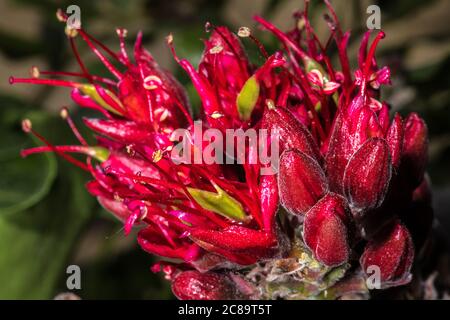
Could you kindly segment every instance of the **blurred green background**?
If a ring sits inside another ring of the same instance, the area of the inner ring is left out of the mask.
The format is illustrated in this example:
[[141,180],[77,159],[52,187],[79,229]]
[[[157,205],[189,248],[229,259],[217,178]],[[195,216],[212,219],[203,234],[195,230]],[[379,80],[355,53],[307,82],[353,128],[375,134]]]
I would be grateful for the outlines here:
[[[197,63],[201,55],[205,21],[210,21],[217,25],[224,24],[235,30],[242,26],[255,27],[251,18],[253,14],[261,14],[283,29],[292,28],[291,13],[304,5],[302,0],[212,1],[208,0],[174,1],[147,0],[71,1],[45,0],[0,0],[0,184],[0,299],[48,299],[66,290],[66,267],[76,263],[82,270],[82,289],[73,291],[84,299],[122,298],[127,299],[161,299],[172,298],[168,285],[160,275],[153,274],[149,268],[155,260],[137,247],[135,233],[124,238],[121,224],[108,215],[83,188],[89,177],[80,170],[51,155],[36,155],[23,160],[19,155],[20,149],[34,145],[34,141],[20,130],[20,120],[26,117],[32,119],[35,128],[55,143],[76,143],[66,124],[57,116],[61,106],[67,105],[77,121],[88,113],[79,110],[70,100],[69,89],[39,86],[9,85],[8,76],[28,76],[30,67],[34,65],[46,70],[79,71],[61,24],[55,18],[56,9],[76,4],[80,7],[83,27],[113,49],[119,49],[115,27],[127,27],[130,49],[138,30],[144,31],[145,44],[162,66],[173,71],[189,91],[194,105],[198,101],[186,76],[174,63],[163,39],[172,31],[179,55]],[[442,233],[450,233],[450,0],[344,1],[334,0],[334,5],[345,29],[353,29],[350,48],[353,61],[361,35],[365,31],[366,9],[369,4],[378,4],[381,9],[383,30],[388,34],[379,47],[378,58],[392,67],[393,85],[383,92],[383,97],[393,105],[394,110],[405,114],[412,111],[420,113],[428,123],[431,139],[429,172],[433,183],[435,208]],[[323,39],[328,32],[322,17],[325,8],[321,1],[311,0],[311,20]],[[105,74],[103,67],[87,48],[81,44],[81,54],[92,74]],[[259,32],[258,36],[271,51],[275,49],[271,35]],[[256,54],[251,54],[257,63],[263,60]],[[255,46],[244,41],[253,51]]]

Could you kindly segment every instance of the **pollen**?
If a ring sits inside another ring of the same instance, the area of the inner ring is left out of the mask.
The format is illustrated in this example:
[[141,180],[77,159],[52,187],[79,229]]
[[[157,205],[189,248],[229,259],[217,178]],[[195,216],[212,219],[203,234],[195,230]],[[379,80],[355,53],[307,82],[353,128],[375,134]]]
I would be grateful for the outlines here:
[[162,158],[162,151],[159,149],[154,152],[153,153],[152,157],[152,161],[155,163],[160,161]]
[[173,42],[173,35],[170,33],[166,38],[166,40],[167,44],[171,45]]
[[39,78],[40,76],[40,71],[38,67],[34,66],[30,69],[30,74],[32,78]]
[[27,133],[31,132],[32,128],[32,123],[29,119],[26,119],[22,120],[22,130]]
[[275,105],[274,101],[270,99],[266,99],[266,105],[269,110],[275,109]]
[[68,115],[68,111],[66,107],[63,107],[60,112],[60,115],[62,119],[67,119]]
[[216,54],[221,52],[222,50],[223,52],[223,47],[221,45],[217,45],[215,46],[209,50],[209,53],[212,54]]
[[237,34],[239,37],[244,38],[249,37],[251,34],[251,29],[247,27],[243,26],[244,27],[240,27]]
[[63,11],[61,10],[63,9],[58,9],[56,12],[56,17],[58,21],[62,22],[66,22],[66,20],[67,20],[65,15]]
[[78,34],[78,30],[74,28],[68,27],[70,26],[66,26],[65,31],[65,33],[68,37],[73,38],[77,36]]
[[221,113],[217,111],[214,112],[209,116],[214,119],[218,119],[222,117],[223,117],[225,116]]
[[123,28],[118,28],[117,27],[116,32],[119,37],[125,37],[123,38],[127,37],[128,31],[127,29]]

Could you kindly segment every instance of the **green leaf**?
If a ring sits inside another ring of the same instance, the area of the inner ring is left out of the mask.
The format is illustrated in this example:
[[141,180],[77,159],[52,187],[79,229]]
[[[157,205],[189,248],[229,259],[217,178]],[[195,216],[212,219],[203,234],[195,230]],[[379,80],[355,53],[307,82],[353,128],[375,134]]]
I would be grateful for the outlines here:
[[253,110],[258,100],[260,91],[260,86],[255,76],[251,76],[245,83],[237,97],[236,101],[238,110],[240,117],[240,119],[246,121],[250,119]]
[[[1,118],[0,141],[0,166],[2,169],[2,179],[0,179],[0,215],[17,212],[26,209],[35,204],[47,194],[56,175],[57,168],[55,156],[51,154],[42,154],[23,159],[20,155],[20,150],[26,148],[34,146],[33,140],[20,129],[20,120],[14,116],[20,114],[20,108],[18,108],[14,114],[8,113],[13,111],[5,109],[0,113]],[[38,127],[48,125],[48,117],[41,113],[34,112],[27,115]]]
[[89,195],[84,188],[85,176],[80,174],[79,170],[72,167],[61,172],[52,187],[51,191],[41,202],[25,211],[0,216],[0,284],[0,299],[46,299],[54,297],[56,287],[64,287],[65,281],[68,255],[81,229],[91,216],[94,198]]
[[229,195],[222,189],[218,186],[214,184],[214,188],[216,189],[217,193],[212,192],[199,189],[192,188],[188,188],[188,191],[190,194],[204,209],[209,210],[228,218],[233,220],[240,221],[244,221],[248,218],[240,202],[235,199]]

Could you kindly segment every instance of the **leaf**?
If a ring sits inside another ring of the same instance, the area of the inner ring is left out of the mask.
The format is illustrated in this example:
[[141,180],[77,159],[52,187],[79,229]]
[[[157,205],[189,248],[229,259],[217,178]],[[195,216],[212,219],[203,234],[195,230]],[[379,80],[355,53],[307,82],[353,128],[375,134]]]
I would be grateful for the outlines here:
[[[55,177],[57,169],[55,156],[51,154],[44,154],[38,155],[24,159],[20,158],[20,150],[24,148],[33,146],[33,140],[26,134],[21,131],[20,126],[20,121],[18,116],[21,112],[19,106],[13,115],[11,110],[3,109],[0,113],[1,118],[0,141],[0,167],[2,171],[2,177],[0,181],[0,215],[17,212],[26,209],[35,204],[47,194]],[[27,115],[39,128],[48,125],[49,118],[42,113],[34,112]]]
[[0,216],[0,281],[2,285],[0,289],[0,299],[46,299],[51,298],[56,294],[55,289],[59,280],[65,285],[65,281],[68,255],[81,229],[91,216],[94,200],[84,189],[85,178],[77,169],[68,168],[61,172],[44,200],[25,211],[6,214]]
[[255,76],[252,76],[246,81],[237,97],[236,101],[238,110],[240,117],[240,119],[245,121],[250,119],[253,110],[259,98],[260,86]]
[[222,189],[218,185],[213,185],[218,193],[192,188],[188,188],[188,191],[191,195],[204,209],[209,210],[228,218],[234,220],[240,221],[244,221],[248,218],[241,204],[235,199],[229,195]]

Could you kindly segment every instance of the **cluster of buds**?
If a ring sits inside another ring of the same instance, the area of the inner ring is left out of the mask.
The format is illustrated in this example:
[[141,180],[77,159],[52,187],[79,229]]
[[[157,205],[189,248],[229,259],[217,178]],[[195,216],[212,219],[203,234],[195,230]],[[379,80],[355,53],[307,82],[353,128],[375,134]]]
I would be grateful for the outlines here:
[[[103,117],[83,121],[97,136],[97,145],[90,146],[79,132],[66,109],[62,113],[81,145],[55,146],[32,129],[30,120],[23,120],[23,129],[37,136],[46,145],[22,151],[23,156],[41,152],[54,152],[93,175],[86,187],[103,207],[124,222],[125,234],[129,234],[133,226],[140,227],[137,240],[142,249],[163,259],[151,268],[154,272],[163,271],[172,284],[173,293],[181,299],[338,298],[351,294],[367,295],[366,278],[376,269],[380,288],[403,285],[411,281],[411,269],[417,255],[426,242],[432,219],[429,187],[425,172],[427,157],[427,127],[418,114],[411,114],[404,119],[396,113],[390,121],[390,105],[380,100],[380,86],[391,83],[389,67],[378,67],[374,52],[384,33],[378,32],[369,46],[371,32],[367,32],[361,41],[357,70],[352,73],[347,55],[348,32],[342,31],[333,8],[325,1],[331,14],[324,17],[332,32],[325,46],[320,42],[309,22],[306,10],[295,14],[295,28],[286,34],[259,16],[255,18],[259,25],[273,34],[280,44],[280,50],[270,55],[249,28],[243,27],[235,34],[225,27],[206,26],[210,35],[197,70],[189,61],[176,56],[173,35],[167,36],[167,43],[176,61],[188,74],[201,99],[200,114],[204,126],[224,132],[228,129],[262,128],[277,133],[279,138],[279,169],[271,175],[260,175],[262,163],[226,164],[204,164],[174,163],[169,156],[175,144],[172,134],[177,127],[193,130],[194,124],[189,103],[183,88],[169,73],[159,67],[153,58],[142,46],[142,35],[138,35],[134,49],[134,61],[128,57],[125,44],[126,31],[119,28],[120,52],[113,52],[81,28],[66,33],[81,69],[80,73],[43,71],[33,68],[31,78],[10,78],[10,83],[28,83],[70,87],[72,100],[80,106],[98,111]],[[75,37],[81,37],[110,72],[112,79],[91,75],[78,54]],[[264,62],[258,66],[249,62],[240,38],[245,38],[259,49]],[[340,68],[334,67],[327,53],[334,43],[337,49]],[[86,163],[74,157],[71,153],[86,154]],[[61,80],[58,76],[70,76],[84,81]],[[252,157],[253,151],[246,147],[244,157]],[[57,17],[64,22],[68,19],[61,11]],[[192,148],[198,148],[198,143],[190,140]],[[44,80],[40,75],[53,75]]]

